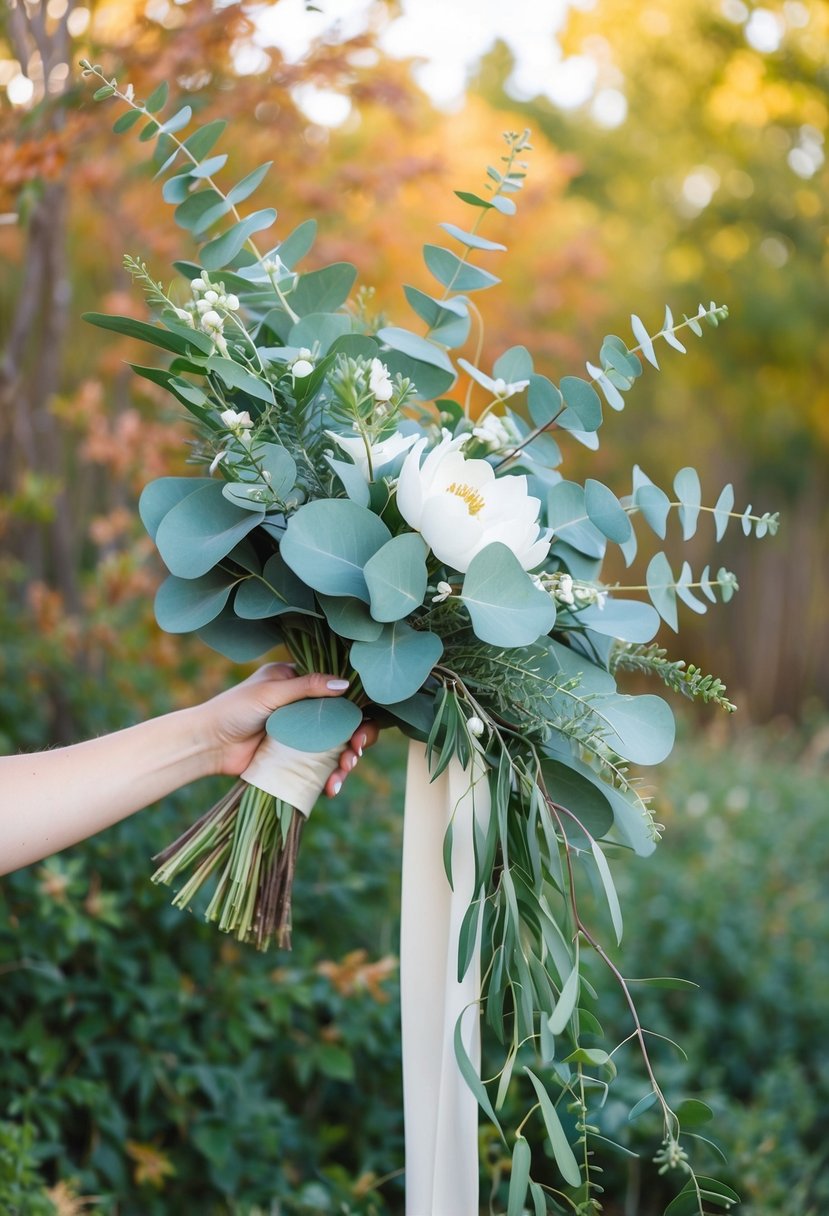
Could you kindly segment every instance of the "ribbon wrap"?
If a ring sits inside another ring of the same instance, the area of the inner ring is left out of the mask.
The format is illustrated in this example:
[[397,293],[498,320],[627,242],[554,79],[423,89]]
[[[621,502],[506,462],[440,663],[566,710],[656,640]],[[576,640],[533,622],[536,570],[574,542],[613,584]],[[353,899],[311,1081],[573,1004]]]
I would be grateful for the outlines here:
[[[486,830],[491,810],[489,785],[483,760],[476,755],[466,771],[455,758],[437,779],[431,783],[423,744],[410,743],[405,804],[401,909],[401,990],[406,1169],[406,1216],[479,1216],[478,1103],[459,1070],[454,1049],[455,1027],[460,1017],[463,1046],[477,1071],[480,1067],[480,919],[472,959],[463,978],[458,978],[459,936],[465,912],[478,893],[475,889],[474,830]],[[444,836],[452,823],[451,880],[450,887],[443,861]]]
[[259,746],[250,764],[240,776],[244,781],[278,798],[292,806],[307,818],[321,793],[329,776],[336,767],[343,745],[321,752],[306,752],[285,745],[268,735]]

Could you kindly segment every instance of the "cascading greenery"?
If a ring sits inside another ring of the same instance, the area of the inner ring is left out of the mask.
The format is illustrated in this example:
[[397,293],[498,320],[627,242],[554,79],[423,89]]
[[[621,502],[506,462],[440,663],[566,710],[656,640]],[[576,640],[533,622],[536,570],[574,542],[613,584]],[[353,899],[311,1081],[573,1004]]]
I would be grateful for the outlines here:
[[[657,1081],[633,994],[640,985],[682,982],[625,978],[597,937],[583,891],[599,893],[618,943],[623,919],[607,856],[652,853],[661,831],[630,767],[659,764],[674,744],[674,716],[661,697],[619,693],[614,676],[626,670],[658,675],[671,690],[733,710],[720,680],[669,658],[652,640],[661,620],[677,630],[679,600],[697,613],[737,590],[733,573],[683,564],[677,576],[664,551],[650,558],[642,584],[606,586],[600,576],[608,544],[617,545],[628,567],[637,555],[637,518],[664,540],[673,513],[686,542],[709,513],[719,542],[732,518],[757,537],[776,532],[777,515],[735,511],[731,486],[705,506],[699,476],[689,467],[675,474],[672,498],[636,467],[631,494],[621,499],[598,480],[566,481],[560,441],[597,448],[604,404],[619,412],[647,362],[657,369],[659,344],[685,352],[679,334],[718,326],[728,311],[713,303],[676,323],[669,309],[656,334],[632,315],[633,345],[609,335],[584,376],[566,375],[555,385],[521,346],[503,352],[489,372],[452,353],[480,335],[480,314],[469,297],[500,282],[472,259],[505,250],[479,231],[492,211],[510,218],[527,169],[528,134],[507,134],[505,154],[480,193],[456,192],[476,217],[469,228],[441,225],[460,250],[427,244],[423,259],[439,290],[403,289],[424,331],[372,323],[362,295],[350,299],[357,271],[345,262],[302,273],[295,269],[314,243],[313,220],[262,252],[253,239],[277,220],[272,207],[241,215],[239,208],[266,180],[267,163],[225,191],[215,181],[228,157],[214,152],[225,125],[214,121],[181,138],[193,118],[189,105],[162,119],[168,99],[164,84],[143,103],[86,61],[83,72],[101,81],[95,99],[115,97],[128,106],[113,128],[152,143],[164,198],[199,247],[198,259],[176,262],[181,288],[164,290],[139,259],[126,259],[162,323],[93,314],[92,323],[148,343],[173,356],[168,368],[135,366],[137,373],[166,388],[193,416],[199,438],[194,454],[205,476],[158,479],[142,495],[141,516],[170,572],[155,601],[159,625],[172,632],[194,631],[219,652],[245,662],[284,644],[302,671],[319,667],[350,678],[348,697],[289,705],[271,715],[268,734],[295,748],[323,750],[347,739],[365,709],[423,743],[434,776],[454,760],[486,766],[493,814],[475,829],[476,898],[462,925],[458,965],[464,974],[483,931],[483,1019],[504,1052],[498,1077],[482,1082],[456,1033],[457,1062],[483,1109],[512,1153],[508,1215],[599,1211],[601,1187],[593,1150],[601,1141],[590,1112],[605,1102],[617,1065],[602,1041],[583,958],[601,959],[624,995],[651,1088],[629,1117],[656,1105],[662,1112],[663,1140],[655,1159],[660,1171],[677,1170],[684,1184],[666,1211],[674,1216],[732,1206],[735,1192],[691,1168],[685,1130],[708,1117],[698,1100],[672,1108]],[[163,854],[162,879],[187,877],[176,898],[184,907],[211,873],[219,877],[207,914],[244,940],[284,939],[300,816],[276,798],[239,786]],[[562,1179],[557,1189],[533,1180],[529,1129],[543,1128]],[[512,1079],[526,1077],[537,1099],[516,1128],[503,1128],[499,1117]],[[430,494],[454,510],[468,547],[428,504]],[[460,367],[468,375],[464,401],[449,397]]]

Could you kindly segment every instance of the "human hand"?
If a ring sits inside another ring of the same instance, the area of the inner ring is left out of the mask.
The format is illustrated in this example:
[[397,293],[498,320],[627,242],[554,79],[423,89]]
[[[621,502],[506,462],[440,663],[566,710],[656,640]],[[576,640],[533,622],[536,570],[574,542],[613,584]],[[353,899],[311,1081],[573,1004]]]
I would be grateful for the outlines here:
[[[212,772],[237,776],[247,768],[265,735],[265,722],[274,709],[310,697],[330,697],[342,695],[348,683],[330,675],[317,673],[297,677],[291,664],[269,663],[260,668],[244,681],[209,700],[195,710],[201,717],[201,725],[211,756]],[[353,770],[364,749],[375,742],[379,733],[376,723],[364,721],[357,729],[340,754],[338,766],[330,775],[325,786],[326,793],[332,797],[338,793],[349,772]]]

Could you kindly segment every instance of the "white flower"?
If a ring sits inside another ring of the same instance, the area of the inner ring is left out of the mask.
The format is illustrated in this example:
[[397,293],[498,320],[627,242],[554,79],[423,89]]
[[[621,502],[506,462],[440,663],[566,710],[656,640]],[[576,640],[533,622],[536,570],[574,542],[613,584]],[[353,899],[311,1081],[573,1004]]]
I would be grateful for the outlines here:
[[448,597],[452,595],[453,591],[451,584],[445,581],[438,581],[436,589],[437,593],[432,598],[432,603],[436,604],[445,601]]
[[303,378],[308,376],[314,371],[314,364],[306,358],[299,358],[291,365],[291,370],[294,378]]
[[483,735],[485,728],[484,722],[477,716],[473,715],[467,721],[468,728],[471,734],[476,737]]
[[447,435],[426,457],[421,468],[420,460],[428,440],[421,438],[403,462],[397,490],[397,505],[402,516],[411,527],[420,533],[437,558],[459,572],[466,572],[474,556],[491,543],[500,542],[511,550],[526,571],[540,564],[549,551],[550,536],[537,525],[540,501],[528,494],[526,476],[506,475],[497,478],[491,465],[486,460],[466,460],[460,450],[470,437],[466,434],[453,439]]
[[361,437],[349,437],[326,431],[327,435],[335,441],[343,450],[349,454],[366,479],[369,480],[374,471],[409,449],[416,441],[417,435],[405,436],[398,432],[370,446],[370,465],[365,443]]
[[504,400],[526,389],[530,383],[528,379],[510,383],[506,382],[501,377],[493,381],[493,392],[497,399]]
[[214,305],[219,301],[219,294],[212,288],[204,292],[204,300],[208,302],[209,304]]
[[201,324],[204,331],[209,334],[221,334],[223,326],[223,318],[214,310],[205,311],[201,316]]
[[369,388],[376,401],[381,402],[389,401],[393,397],[394,389],[388,369],[379,359],[375,358],[371,361],[369,380]]
[[223,449],[216,453],[209,467],[209,474],[212,475],[215,471],[220,463],[225,459],[228,453]]
[[191,312],[181,308],[176,307],[174,311],[179,320],[180,320],[191,327],[194,327],[194,320]]
[[220,419],[226,428],[236,434],[242,431],[252,428],[253,422],[248,411],[244,411],[238,412],[232,409],[227,409],[220,414]]
[[227,310],[234,312],[239,310],[240,306],[240,302],[237,296],[233,294],[230,294],[225,297],[224,303]]
[[194,294],[198,294],[206,290],[208,285],[202,277],[197,277],[192,280],[190,285]]
[[571,575],[567,573],[560,573],[554,591],[554,595],[558,600],[566,605],[571,606],[575,605],[574,586],[573,579]]
[[472,433],[474,437],[490,446],[493,450],[498,451],[513,447],[520,439],[519,433],[510,419],[489,413],[473,428]]

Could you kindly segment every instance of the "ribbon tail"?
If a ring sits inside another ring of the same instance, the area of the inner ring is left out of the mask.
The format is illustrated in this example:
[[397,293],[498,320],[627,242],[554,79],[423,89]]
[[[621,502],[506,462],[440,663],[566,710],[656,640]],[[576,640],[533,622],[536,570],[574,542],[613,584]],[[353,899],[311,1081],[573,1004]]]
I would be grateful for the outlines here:
[[[474,824],[485,827],[490,811],[489,788],[483,765],[476,757],[471,770],[464,770],[455,759],[438,779],[430,783],[423,745],[410,744],[405,806],[401,908],[401,987],[406,1168],[406,1216],[479,1216],[478,1106],[458,1067],[454,1050],[454,1030],[460,1017],[463,1044],[476,1070],[480,1065],[480,922],[471,962],[462,980],[458,980],[459,937],[464,916],[475,895]],[[444,836],[452,822],[451,888],[447,879],[443,858]]]

